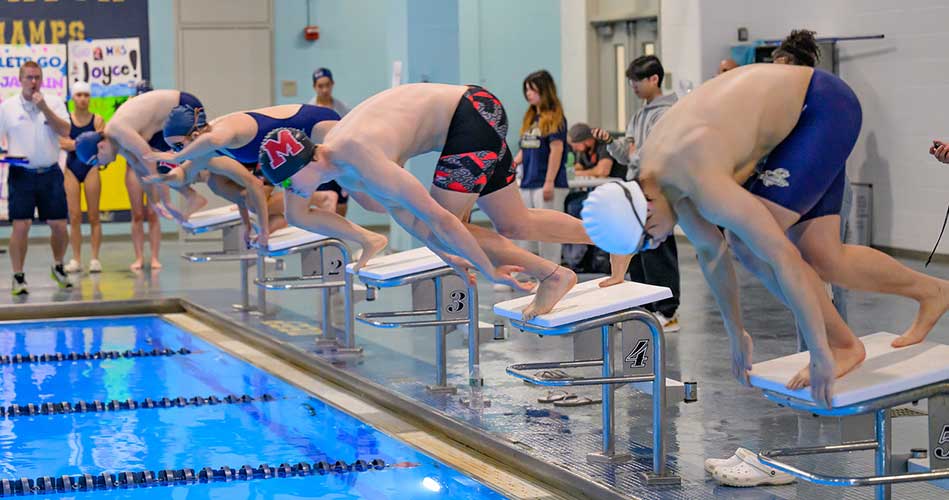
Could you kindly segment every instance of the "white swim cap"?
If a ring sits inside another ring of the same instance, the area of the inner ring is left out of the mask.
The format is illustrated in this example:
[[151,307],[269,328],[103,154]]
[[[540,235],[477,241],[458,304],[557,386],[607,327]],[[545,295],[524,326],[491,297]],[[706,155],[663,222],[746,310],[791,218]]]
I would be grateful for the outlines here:
[[647,212],[647,201],[637,181],[615,181],[600,186],[591,192],[583,204],[581,215],[584,228],[595,245],[610,253],[628,255],[642,250]]
[[91,87],[89,83],[82,81],[77,81],[72,84],[71,89],[71,95],[80,94],[78,93],[83,93],[91,95]]

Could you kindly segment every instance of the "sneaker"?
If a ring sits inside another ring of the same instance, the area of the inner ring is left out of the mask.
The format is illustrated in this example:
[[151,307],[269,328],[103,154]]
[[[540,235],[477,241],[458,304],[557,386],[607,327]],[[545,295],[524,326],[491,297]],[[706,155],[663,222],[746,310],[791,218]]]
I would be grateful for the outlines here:
[[655,312],[654,314],[659,321],[663,328],[664,333],[674,333],[680,331],[681,328],[679,322],[677,314],[672,314],[674,315],[668,318],[659,312]]
[[51,278],[58,283],[59,288],[64,289],[72,288],[72,284],[69,279],[62,265],[58,264],[51,267]]
[[27,283],[25,279],[25,275],[22,273],[18,273],[13,276],[12,282],[12,287],[11,291],[13,296],[23,295],[28,294]]
[[89,265],[89,272],[92,273],[98,273],[102,272],[102,266],[99,260],[95,259],[91,259]]
[[71,259],[64,267],[64,271],[68,274],[77,273],[81,272],[81,266],[79,262],[75,259]]

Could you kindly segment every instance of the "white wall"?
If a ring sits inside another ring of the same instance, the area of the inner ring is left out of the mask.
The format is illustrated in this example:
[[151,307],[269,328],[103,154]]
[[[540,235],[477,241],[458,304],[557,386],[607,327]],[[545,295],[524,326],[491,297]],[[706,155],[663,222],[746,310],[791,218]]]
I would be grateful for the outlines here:
[[874,184],[874,209],[873,244],[927,252],[932,246],[949,200],[949,172],[927,155],[932,138],[949,139],[949,115],[941,104],[949,94],[949,73],[945,49],[949,44],[949,3],[939,0],[800,0],[792,3],[775,0],[661,0],[661,42],[663,62],[674,75],[699,81],[714,76],[719,60],[728,55],[728,47],[737,43],[737,27],[748,27],[752,40],[780,38],[796,27],[816,30],[819,36],[841,36],[883,33],[887,38],[877,41],[844,42],[839,45],[840,75],[852,86],[862,102],[864,118],[861,135],[847,166],[852,180]]

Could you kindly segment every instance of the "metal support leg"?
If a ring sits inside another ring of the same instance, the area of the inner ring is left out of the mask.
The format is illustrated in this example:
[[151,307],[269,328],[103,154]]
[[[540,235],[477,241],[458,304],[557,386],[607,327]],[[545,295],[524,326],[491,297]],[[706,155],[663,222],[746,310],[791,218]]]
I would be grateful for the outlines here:
[[[447,385],[447,341],[448,329],[444,326],[436,326],[436,357],[435,361],[436,377],[435,384],[427,386],[427,390],[433,393],[446,394],[454,394],[458,391],[456,387]],[[448,294],[450,293],[446,288],[446,284],[443,277],[438,277],[434,279],[434,294],[436,317],[436,321],[446,319],[446,309],[450,306]]]
[[[251,313],[263,316],[267,314],[266,291],[262,288],[257,286],[257,309]],[[257,280],[262,281],[266,279],[266,261],[264,256],[258,256],[256,264],[257,266]]]
[[653,383],[653,472],[643,474],[647,485],[681,484],[681,478],[668,472],[666,466],[666,444],[665,437],[667,429],[666,408],[667,393],[666,388],[665,341],[660,325],[653,315],[646,313],[637,319],[649,327],[654,344],[653,349],[653,372],[655,377]]
[[[875,473],[879,476],[885,476],[891,472],[891,447],[892,431],[891,422],[888,409],[881,409],[876,411],[876,420],[875,429],[877,445],[875,452]],[[876,500],[890,500],[891,496],[891,484],[880,484],[875,487],[875,496]]]
[[249,259],[240,259],[240,284],[241,302],[238,304],[233,304],[232,308],[239,311],[251,312],[256,308],[250,304],[249,291],[249,278],[250,266],[251,264]]
[[[602,425],[603,440],[602,451],[587,454],[587,460],[591,463],[603,463],[616,464],[627,463],[633,459],[629,453],[616,453],[615,446],[615,430],[614,407],[615,384],[601,384],[602,400]],[[609,378],[614,375],[613,360],[613,351],[614,347],[613,336],[613,329],[611,325],[602,325],[600,329],[602,356],[602,378]]]

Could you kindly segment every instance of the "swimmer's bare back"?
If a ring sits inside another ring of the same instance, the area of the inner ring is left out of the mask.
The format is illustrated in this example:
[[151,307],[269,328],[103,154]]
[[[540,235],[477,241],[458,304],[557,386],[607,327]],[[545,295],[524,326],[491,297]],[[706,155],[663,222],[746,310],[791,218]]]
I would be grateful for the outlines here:
[[114,127],[118,124],[135,131],[147,140],[162,130],[163,123],[172,109],[179,105],[180,92],[176,90],[155,90],[133,97],[121,105],[116,111],[106,126],[105,132],[108,136],[110,125]]
[[332,147],[333,141],[342,138],[359,141],[382,150],[389,160],[402,166],[411,157],[434,151],[440,151],[444,145],[451,122],[459,101],[468,88],[464,86],[429,83],[418,83],[398,86],[375,95],[360,104],[344,117],[326,136],[324,143]]
[[720,169],[741,184],[752,174],[758,161],[790,134],[799,119],[813,70],[807,67],[769,64],[755,64],[741,67],[718,76],[699,87],[670,108],[652,131],[645,143],[642,153],[641,175],[658,179],[662,185],[687,185],[688,179],[697,177],[697,169]]

